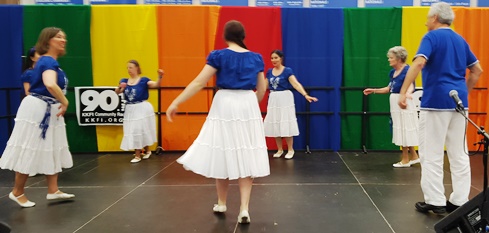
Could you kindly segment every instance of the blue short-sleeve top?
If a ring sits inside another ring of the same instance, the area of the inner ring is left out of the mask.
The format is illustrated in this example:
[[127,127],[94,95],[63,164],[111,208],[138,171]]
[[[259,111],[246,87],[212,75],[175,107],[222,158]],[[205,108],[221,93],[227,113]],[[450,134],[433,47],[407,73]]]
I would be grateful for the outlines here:
[[423,95],[421,102],[421,109],[432,110],[453,110],[457,106],[449,94],[451,90],[456,90],[465,107],[468,108],[468,91],[466,83],[466,69],[478,63],[478,60],[471,50],[464,38],[449,28],[440,28],[429,32],[423,37],[417,53],[414,58],[421,56],[425,58],[427,61],[422,71]]
[[210,53],[207,58],[207,64],[217,69],[216,76],[216,83],[218,88],[225,89],[236,89],[251,90],[256,88],[258,72],[264,72],[264,63],[261,55],[257,53],[249,51],[247,52],[238,52],[228,49],[224,49],[220,50],[215,50]]
[[27,83],[25,82],[29,83],[32,78],[34,71],[34,69],[28,69],[24,71],[21,76],[21,82],[23,83]]
[[[130,103],[135,102],[139,102],[147,100],[149,97],[149,93],[148,82],[152,80],[146,77],[141,77],[138,83],[134,85],[130,85],[128,84],[124,90],[124,99],[128,102]],[[126,83],[128,82],[128,78],[122,78],[119,83]]]
[[54,98],[51,94],[47,89],[43,82],[42,75],[45,71],[50,70],[54,70],[57,74],[57,84],[62,90],[65,95],[66,95],[68,83],[68,79],[67,79],[64,71],[60,68],[58,63],[53,57],[49,56],[41,56],[38,60],[33,71],[32,78],[30,82],[31,87],[30,88],[30,92],[33,93]]
[[394,78],[395,69],[392,69],[389,74],[390,80],[389,84],[390,90],[391,93],[395,93],[399,94],[405,79],[407,72],[409,69],[409,65],[406,65],[400,73],[395,77]]
[[288,90],[292,88],[292,86],[290,82],[289,81],[289,77],[293,75],[294,75],[293,71],[290,67],[285,67],[281,74],[277,75],[278,76],[273,75],[272,69],[269,69],[266,74],[266,76],[269,82],[269,89],[273,91],[279,91]]

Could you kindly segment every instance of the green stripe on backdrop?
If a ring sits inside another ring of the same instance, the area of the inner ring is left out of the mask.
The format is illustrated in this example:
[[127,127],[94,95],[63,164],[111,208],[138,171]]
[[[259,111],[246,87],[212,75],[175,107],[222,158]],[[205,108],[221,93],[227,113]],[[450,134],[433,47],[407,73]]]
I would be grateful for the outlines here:
[[[65,71],[69,80],[69,87],[82,86],[93,86],[91,53],[90,34],[91,10],[90,6],[40,6],[24,6],[24,50],[30,49],[36,42],[40,31],[45,27],[52,26],[62,28],[67,35],[67,54],[58,60],[62,69]],[[70,102],[67,115],[65,117],[67,128],[68,139],[71,152],[97,152],[96,130],[94,126],[86,126],[82,127],[78,126],[77,120],[75,114],[75,102],[74,91],[70,90],[67,95],[69,102]]]
[[[402,8],[371,8],[367,9],[347,8],[344,11],[344,73],[343,86],[361,88],[357,90],[350,90],[342,92],[342,112],[362,112],[363,100],[362,89],[366,87],[386,87],[389,81],[388,73],[391,68],[388,64],[386,54],[389,48],[401,44]],[[397,149],[392,143],[392,136],[389,123],[389,116],[383,115],[369,115],[364,128],[366,132],[366,140],[365,145],[367,149]],[[363,144],[362,139],[362,115],[342,115],[341,149],[361,149]],[[383,95],[372,95],[367,97],[367,112],[389,112],[389,94]]]

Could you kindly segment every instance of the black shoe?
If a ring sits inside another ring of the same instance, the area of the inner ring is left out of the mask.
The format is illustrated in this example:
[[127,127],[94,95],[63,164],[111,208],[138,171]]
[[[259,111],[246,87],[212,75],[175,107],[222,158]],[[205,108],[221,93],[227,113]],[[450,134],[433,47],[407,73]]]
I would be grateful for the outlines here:
[[460,207],[460,206],[455,205],[453,204],[449,201],[447,201],[446,206],[446,211],[448,212],[452,212],[456,210],[456,209]]
[[430,210],[437,214],[441,214],[446,213],[446,211],[445,206],[436,206],[428,204],[427,204],[424,202],[417,202],[415,205],[416,209],[420,212],[426,213],[430,211]]

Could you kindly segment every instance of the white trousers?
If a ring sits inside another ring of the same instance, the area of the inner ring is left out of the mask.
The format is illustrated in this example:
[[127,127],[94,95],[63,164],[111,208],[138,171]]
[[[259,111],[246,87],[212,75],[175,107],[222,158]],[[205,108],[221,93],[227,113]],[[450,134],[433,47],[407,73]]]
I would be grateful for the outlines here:
[[444,145],[446,146],[450,167],[453,191],[448,200],[455,205],[462,205],[468,201],[471,184],[471,174],[470,161],[468,156],[467,143],[465,137],[466,120],[460,113],[453,111],[431,111],[421,110],[420,114],[419,129],[419,154],[421,162],[421,187],[424,195],[425,203],[438,206],[446,206],[446,200],[443,182]]

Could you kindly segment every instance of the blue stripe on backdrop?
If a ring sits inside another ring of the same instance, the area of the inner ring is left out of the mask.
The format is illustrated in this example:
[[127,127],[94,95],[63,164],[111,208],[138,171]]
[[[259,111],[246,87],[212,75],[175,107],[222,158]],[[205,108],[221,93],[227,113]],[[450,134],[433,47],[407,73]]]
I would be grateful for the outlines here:
[[[14,116],[20,103],[21,94],[21,90],[10,91],[9,95],[10,101],[9,103],[5,102],[8,101],[6,88],[21,88],[21,83],[20,78],[22,66],[22,62],[21,58],[22,54],[22,32],[23,18],[22,16],[23,10],[22,6],[0,6],[0,22],[7,22],[0,24],[0,30],[4,36],[0,36],[0,51],[2,51],[2,55],[0,57],[0,69],[2,72],[0,76],[0,104],[0,117],[6,115],[9,111]],[[0,118],[0,156],[4,149],[9,136],[9,122],[6,118]],[[10,123],[13,127],[14,122],[11,118]],[[10,105],[10,109],[6,108]]]
[[357,7],[358,5],[358,1],[356,0],[310,0],[310,7],[313,8],[318,8],[337,7]]
[[392,7],[409,6],[413,6],[413,0],[391,0],[387,1],[379,0],[365,0],[365,7]]
[[[334,112],[334,115],[298,115],[299,126],[301,134],[295,138],[294,147],[298,149],[304,149],[306,145],[306,121],[308,116],[310,120],[309,134],[310,144],[310,149],[331,149],[336,151],[340,149],[340,93],[339,89],[342,82],[343,40],[343,9],[305,8],[300,9],[290,8],[282,8],[282,22],[283,48],[285,56],[285,65],[293,69],[299,81],[303,86],[314,87],[334,87],[334,90],[309,90],[310,95],[318,98],[319,102],[310,104],[310,112]],[[296,109],[298,113],[306,111],[306,100],[294,90]]]
[[478,6],[481,7],[489,7],[489,0],[478,0]]

